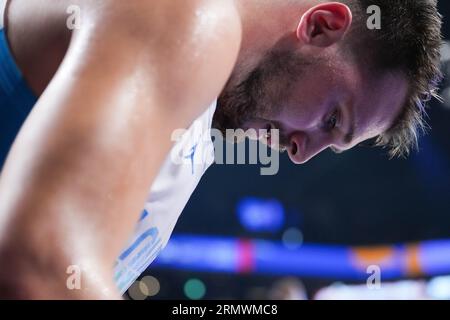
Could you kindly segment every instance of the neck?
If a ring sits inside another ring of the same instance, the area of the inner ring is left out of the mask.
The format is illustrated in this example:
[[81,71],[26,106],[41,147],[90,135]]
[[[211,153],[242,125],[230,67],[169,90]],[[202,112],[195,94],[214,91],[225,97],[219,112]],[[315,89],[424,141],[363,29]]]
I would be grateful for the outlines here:
[[307,10],[312,0],[281,0],[236,0],[237,5],[241,18],[243,31],[242,32],[242,39],[241,48],[237,62],[237,70],[249,70],[259,63],[264,56],[268,52],[284,37],[290,34],[294,35],[302,14]]

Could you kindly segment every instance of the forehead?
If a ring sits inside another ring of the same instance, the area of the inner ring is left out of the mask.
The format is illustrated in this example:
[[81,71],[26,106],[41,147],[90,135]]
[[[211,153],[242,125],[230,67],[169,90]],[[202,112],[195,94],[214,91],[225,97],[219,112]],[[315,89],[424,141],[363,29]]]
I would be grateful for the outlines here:
[[401,112],[405,103],[409,86],[406,77],[400,72],[381,72],[375,75],[362,71],[360,79],[352,79],[357,81],[353,86],[353,94],[354,99],[351,108],[353,113],[355,125],[355,144],[378,136],[391,128]]

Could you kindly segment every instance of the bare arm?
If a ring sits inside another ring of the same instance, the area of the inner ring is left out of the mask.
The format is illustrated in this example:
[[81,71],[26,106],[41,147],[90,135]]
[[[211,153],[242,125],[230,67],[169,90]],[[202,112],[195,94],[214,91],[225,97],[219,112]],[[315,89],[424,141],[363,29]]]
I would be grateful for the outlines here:
[[[190,1],[161,1],[159,5],[120,5],[100,10],[89,8],[84,27],[74,35],[70,49],[60,69],[35,107],[14,145],[0,179],[0,295],[34,298],[119,298],[112,280],[112,265],[133,229],[141,211],[152,182],[171,146],[170,136],[173,130],[188,126],[219,93],[231,71],[239,47],[239,25],[226,2]],[[66,270],[69,265],[79,265],[84,272],[81,291],[69,291],[66,287]],[[8,275],[14,271],[14,280]]]

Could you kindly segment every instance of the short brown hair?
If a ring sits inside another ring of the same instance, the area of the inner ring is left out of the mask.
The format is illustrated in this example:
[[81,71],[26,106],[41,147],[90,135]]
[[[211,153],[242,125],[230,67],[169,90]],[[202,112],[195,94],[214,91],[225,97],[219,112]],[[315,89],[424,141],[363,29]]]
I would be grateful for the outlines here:
[[[440,70],[440,50],[442,42],[441,30],[442,18],[437,9],[437,0],[345,0],[344,2],[351,8],[354,18],[354,25],[348,37],[350,45],[357,52],[364,52],[373,68],[380,71],[400,71],[406,76],[410,83],[408,97],[400,115],[391,129],[377,138],[376,145],[388,148],[391,156],[407,156],[411,150],[417,148],[419,134],[425,132],[427,128],[426,119],[426,110],[427,102],[433,97],[437,97],[437,87],[442,77]],[[372,30],[367,27],[367,20],[370,15],[366,10],[374,4],[381,9],[381,28]]]

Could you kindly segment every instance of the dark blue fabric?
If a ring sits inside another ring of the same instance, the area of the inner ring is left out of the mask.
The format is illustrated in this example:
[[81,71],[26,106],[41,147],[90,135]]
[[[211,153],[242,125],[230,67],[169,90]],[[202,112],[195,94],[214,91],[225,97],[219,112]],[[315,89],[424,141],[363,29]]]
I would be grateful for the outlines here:
[[17,66],[11,53],[3,28],[0,32],[0,169],[2,168],[9,151],[21,127],[37,100],[37,98],[26,83],[21,72]]

